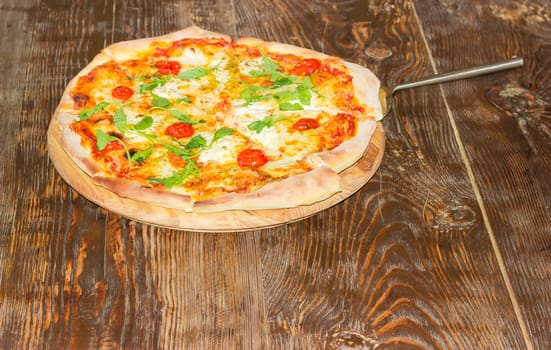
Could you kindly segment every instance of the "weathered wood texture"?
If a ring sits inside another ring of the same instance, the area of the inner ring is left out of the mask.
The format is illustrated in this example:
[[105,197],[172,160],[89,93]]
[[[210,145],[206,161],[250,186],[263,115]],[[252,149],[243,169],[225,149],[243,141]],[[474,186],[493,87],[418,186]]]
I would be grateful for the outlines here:
[[[8,1],[0,3],[0,64],[5,82],[0,86],[3,149],[0,156],[0,348],[147,348],[354,348],[513,349],[549,347],[549,245],[549,107],[549,7],[543,2],[492,1],[489,6],[417,1],[115,1]],[[388,84],[521,53],[529,61],[525,71],[400,93],[394,113],[384,122],[387,138],[385,158],[375,178],[347,201],[304,221],[263,231],[207,234],[163,229],[123,219],[88,202],[60,180],[47,156],[46,128],[65,85],[102,47],[116,41],[163,34],[192,24],[238,36],[252,36],[304,46],[369,66]]]
[[[470,1],[434,7],[420,1],[417,8],[437,70],[444,71],[459,67],[494,61],[514,56],[524,57],[527,63],[524,69],[504,74],[446,85],[443,90],[474,175],[474,180],[489,220],[498,253],[502,255],[504,268],[511,281],[512,295],[520,306],[521,320],[525,325],[528,339],[537,349],[551,349],[551,271],[550,267],[551,229],[551,44],[551,3],[545,0],[512,2],[495,0],[482,2]],[[472,25],[464,26],[466,21]]]

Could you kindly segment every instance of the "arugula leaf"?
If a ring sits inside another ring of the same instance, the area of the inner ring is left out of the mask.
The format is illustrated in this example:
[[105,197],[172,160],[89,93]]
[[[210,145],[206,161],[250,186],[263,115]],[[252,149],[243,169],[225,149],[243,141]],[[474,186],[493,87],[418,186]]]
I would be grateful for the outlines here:
[[296,100],[299,98],[297,91],[291,90],[292,91],[287,90],[285,91],[281,91],[275,94],[274,97],[280,101],[280,103]]
[[289,76],[279,71],[279,66],[271,59],[267,55],[263,53],[261,60],[261,64],[262,70],[255,70],[250,72],[248,76],[255,77],[270,76],[270,80],[273,82],[284,81],[281,83],[285,84],[289,81],[286,80],[287,78],[290,82],[292,80]]
[[153,122],[153,118],[150,116],[144,116],[138,123],[134,125],[135,130],[144,130],[152,126]]
[[210,145],[211,145],[218,140],[225,136],[227,136],[233,134],[233,129],[227,127],[223,127],[219,129],[215,132],[215,133],[212,140],[211,139]]
[[251,85],[250,85],[240,93],[239,99],[241,99],[245,101],[245,106],[247,106],[251,104],[252,103],[257,102],[261,100],[269,99],[271,97],[261,94],[268,89],[262,87]]
[[151,82],[143,84],[139,86],[139,92],[142,94],[148,91],[150,91],[159,86],[165,85],[169,80],[173,78],[173,76],[172,75],[168,75],[160,78],[155,76],[151,77]]
[[166,108],[171,105],[171,102],[166,98],[153,94],[152,101],[152,105],[155,107]]
[[270,85],[270,89],[274,89],[279,88],[283,86],[286,86],[291,85],[297,83],[296,79],[295,79],[292,77],[287,76],[283,76],[282,78],[274,82],[274,83],[271,87]]
[[210,69],[205,68],[201,67],[195,67],[197,68],[193,68],[183,71],[176,77],[183,80],[197,79],[202,77],[206,75],[210,72]]
[[146,138],[151,141],[161,145],[176,155],[177,155],[185,159],[189,158],[192,154],[189,150],[183,149],[166,142],[161,140],[159,140],[157,136],[148,134],[140,131],[137,131],[138,134],[143,137]]
[[306,89],[312,89],[314,86],[311,80],[310,76],[307,76],[302,80],[301,85],[302,86]]
[[120,103],[114,102],[105,102],[105,101],[99,103],[93,107],[89,109],[85,109],[83,110],[79,113],[79,117],[77,117],[77,121],[81,121],[86,120],[90,118],[96,113],[100,112],[108,106],[113,105],[117,105]]
[[201,135],[194,135],[185,146],[185,148],[189,150],[193,149],[204,148],[206,147],[206,139]]
[[159,140],[158,142],[164,147],[168,149],[171,152],[183,158],[189,158],[192,154],[187,150],[182,149],[169,143]]
[[263,66],[264,71],[269,72],[273,72],[279,70],[279,66],[271,59],[265,54],[262,54],[261,63],[262,68]]
[[200,123],[204,123],[206,121],[202,119],[198,121],[192,119],[186,114],[178,110],[172,109],[168,109],[170,110],[167,110],[171,116],[183,122],[193,125]]
[[148,139],[149,140],[153,142],[156,142],[157,140],[157,136],[148,134],[146,133],[140,132],[142,131],[137,131],[138,134],[143,137]]
[[104,150],[106,146],[109,142],[114,141],[119,142],[123,147],[125,151],[127,158],[129,162],[129,167],[132,168],[132,158],[130,157],[130,153],[127,145],[124,141],[119,138],[112,135],[106,133],[102,130],[100,129],[96,129],[96,149],[100,151]]
[[100,151],[104,150],[107,144],[111,141],[119,141],[119,139],[118,138],[113,136],[106,133],[100,129],[96,129],[96,149]]
[[298,98],[301,104],[304,105],[310,105],[311,101],[312,93],[311,95],[311,90],[303,87],[302,85],[301,85],[297,87]]
[[123,136],[124,136],[126,131],[127,125],[127,117],[122,108],[118,108],[113,117],[115,127],[120,131]]
[[152,145],[147,148],[143,150],[137,152],[133,154],[131,158],[130,158],[132,162],[142,162],[146,160],[151,154],[154,147],[154,145]]
[[279,109],[282,111],[295,111],[302,110],[304,109],[301,104],[296,103],[284,102],[280,104],[279,105]]
[[175,100],[172,104],[178,103],[181,102],[192,103],[192,101],[189,97],[185,96],[180,98],[179,98]]
[[199,169],[195,162],[189,159],[188,159],[184,168],[180,171],[174,172],[172,176],[164,178],[149,178],[148,181],[152,183],[165,185],[165,187],[169,189],[175,186],[178,186],[182,184],[190,177],[198,177],[200,173]]
[[297,90],[299,100],[302,105],[310,105],[312,96],[312,91],[313,85],[311,81],[310,77],[306,77],[299,86],[298,85],[296,92]]
[[284,120],[290,120],[290,118],[285,116],[267,116],[262,120],[258,120],[249,124],[247,129],[252,130],[257,132],[255,133],[260,133],[264,128],[268,128],[273,126],[276,122]]

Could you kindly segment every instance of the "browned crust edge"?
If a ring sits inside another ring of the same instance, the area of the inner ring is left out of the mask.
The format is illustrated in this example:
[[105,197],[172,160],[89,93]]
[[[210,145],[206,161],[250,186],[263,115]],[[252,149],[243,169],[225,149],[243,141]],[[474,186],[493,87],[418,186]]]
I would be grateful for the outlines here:
[[307,173],[293,176],[277,182],[272,182],[253,192],[245,194],[238,194],[232,193],[223,196],[194,203],[193,211],[198,213],[205,212],[213,212],[223,210],[243,210],[276,209],[297,207],[303,205],[308,205],[327,198],[340,191],[340,178],[338,174],[328,167],[323,166]]
[[99,176],[92,177],[93,182],[114,192],[123,197],[131,198],[135,200],[145,202],[151,204],[169,208],[187,211],[192,211],[192,206],[193,204],[190,196],[182,194],[164,191],[164,190],[144,186],[138,182],[124,179],[116,179]]
[[372,119],[364,119],[359,121],[358,126],[358,133],[355,137],[344,142],[330,151],[321,152],[317,154],[324,163],[338,173],[341,172],[355,163],[361,158],[367,149],[373,134],[377,126],[377,122]]

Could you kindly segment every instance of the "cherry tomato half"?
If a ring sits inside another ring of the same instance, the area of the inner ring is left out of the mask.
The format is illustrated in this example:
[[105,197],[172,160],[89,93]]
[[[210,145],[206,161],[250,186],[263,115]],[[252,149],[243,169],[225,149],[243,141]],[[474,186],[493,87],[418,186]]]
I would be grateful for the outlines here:
[[179,122],[173,124],[166,128],[165,133],[177,139],[188,137],[192,136],[194,133],[194,129],[192,125],[188,123],[183,122]]
[[133,94],[133,90],[130,88],[126,86],[116,86],[111,92],[112,97],[125,101],[129,99]]
[[238,154],[237,159],[239,166],[244,167],[252,167],[254,168],[259,167],[267,163],[268,159],[262,150],[254,149],[245,149]]
[[175,61],[162,61],[156,64],[156,66],[160,74],[166,75],[171,74],[175,75],[178,74],[181,68],[181,64],[179,62]]
[[305,59],[297,64],[294,68],[293,71],[295,75],[304,76],[310,75],[312,74],[320,68],[321,64],[319,60],[318,59],[308,58],[310,59]]
[[302,118],[298,120],[291,127],[295,130],[302,131],[306,130],[315,129],[319,127],[319,123],[316,119],[310,118]]

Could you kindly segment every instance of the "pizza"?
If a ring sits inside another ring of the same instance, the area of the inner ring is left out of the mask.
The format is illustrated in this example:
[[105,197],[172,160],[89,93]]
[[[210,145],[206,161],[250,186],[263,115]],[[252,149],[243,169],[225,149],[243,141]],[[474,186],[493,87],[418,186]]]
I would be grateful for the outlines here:
[[61,147],[94,184],[105,187],[120,196],[158,206],[193,212],[292,208],[321,201],[340,191],[340,173],[360,159],[367,148],[381,114],[378,98],[379,81],[371,71],[354,63],[304,48],[252,38],[237,38],[192,27],[168,35],[117,43],[105,48],[69,83],[53,116]]

